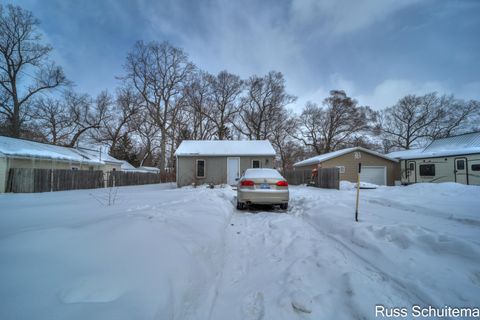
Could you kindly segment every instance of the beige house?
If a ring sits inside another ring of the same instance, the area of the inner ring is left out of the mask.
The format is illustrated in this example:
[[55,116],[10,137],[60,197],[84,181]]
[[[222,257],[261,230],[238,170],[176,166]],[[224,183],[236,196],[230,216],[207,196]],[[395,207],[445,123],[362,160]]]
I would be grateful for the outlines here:
[[58,146],[2,136],[0,136],[0,193],[5,192],[6,185],[8,177],[8,173],[11,168],[27,168],[50,169],[83,170],[101,170],[105,172],[121,169],[122,162],[98,151],[82,148],[71,148]]
[[366,149],[362,147],[353,147],[332,152],[313,157],[294,164],[294,170],[306,170],[310,171],[314,169],[323,168],[331,168],[335,167],[339,168],[340,176],[340,180],[344,180],[352,182],[356,182],[359,162],[362,166],[360,178],[362,182],[366,182],[381,185],[394,185],[396,181],[400,181],[399,165],[397,160],[377,152]]
[[235,185],[238,179],[247,168],[273,168],[276,154],[270,142],[265,140],[249,141],[231,141],[227,140],[217,141],[190,141],[184,140],[175,152],[176,160],[176,172],[177,186],[208,184],[224,184]]

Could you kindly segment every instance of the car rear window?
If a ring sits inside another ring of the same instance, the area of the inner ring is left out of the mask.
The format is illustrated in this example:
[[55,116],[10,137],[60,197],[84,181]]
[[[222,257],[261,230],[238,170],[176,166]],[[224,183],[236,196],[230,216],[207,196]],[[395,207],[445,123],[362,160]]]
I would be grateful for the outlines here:
[[277,170],[273,169],[247,169],[245,172],[244,177],[248,179],[263,178],[269,178],[284,179],[280,173]]

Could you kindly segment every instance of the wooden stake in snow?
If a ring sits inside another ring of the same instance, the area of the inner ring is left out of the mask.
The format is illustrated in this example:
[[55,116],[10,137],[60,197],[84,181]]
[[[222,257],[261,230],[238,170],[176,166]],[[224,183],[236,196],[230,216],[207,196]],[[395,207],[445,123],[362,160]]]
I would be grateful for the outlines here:
[[358,212],[359,198],[360,182],[361,164],[360,162],[358,165],[357,183],[356,203],[355,220],[357,223],[358,221]]

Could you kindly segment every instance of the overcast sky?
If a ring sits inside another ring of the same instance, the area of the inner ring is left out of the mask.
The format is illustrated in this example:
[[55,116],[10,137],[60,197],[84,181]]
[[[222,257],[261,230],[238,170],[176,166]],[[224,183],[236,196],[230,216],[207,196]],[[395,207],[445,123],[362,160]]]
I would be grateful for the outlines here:
[[399,98],[409,93],[421,94],[427,92],[452,93],[460,98],[480,100],[480,1],[472,0],[376,0],[300,0],[296,1],[278,0],[237,1],[131,0],[17,0],[16,4],[30,10],[40,19],[45,38],[55,49],[53,59],[64,68],[69,79],[74,81],[79,91],[94,94],[104,89],[113,90],[119,82],[114,78],[123,74],[122,68],[126,55],[136,40],[167,40],[173,45],[183,48],[198,67],[213,73],[226,69],[245,78],[254,74],[262,75],[271,70],[283,71],[287,81],[287,90],[299,98],[293,109],[297,110],[307,101],[321,102],[331,89],[343,89],[362,104],[378,109],[393,105]]

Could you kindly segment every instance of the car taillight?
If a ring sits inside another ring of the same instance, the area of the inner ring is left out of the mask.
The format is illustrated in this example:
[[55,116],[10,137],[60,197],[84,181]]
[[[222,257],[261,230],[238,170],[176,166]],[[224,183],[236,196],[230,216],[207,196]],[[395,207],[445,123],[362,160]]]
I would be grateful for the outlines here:
[[286,181],[279,181],[275,184],[278,186],[282,187],[286,187],[288,186],[288,182]]
[[254,182],[251,180],[244,180],[242,181],[241,181],[240,185],[243,186],[254,186]]

